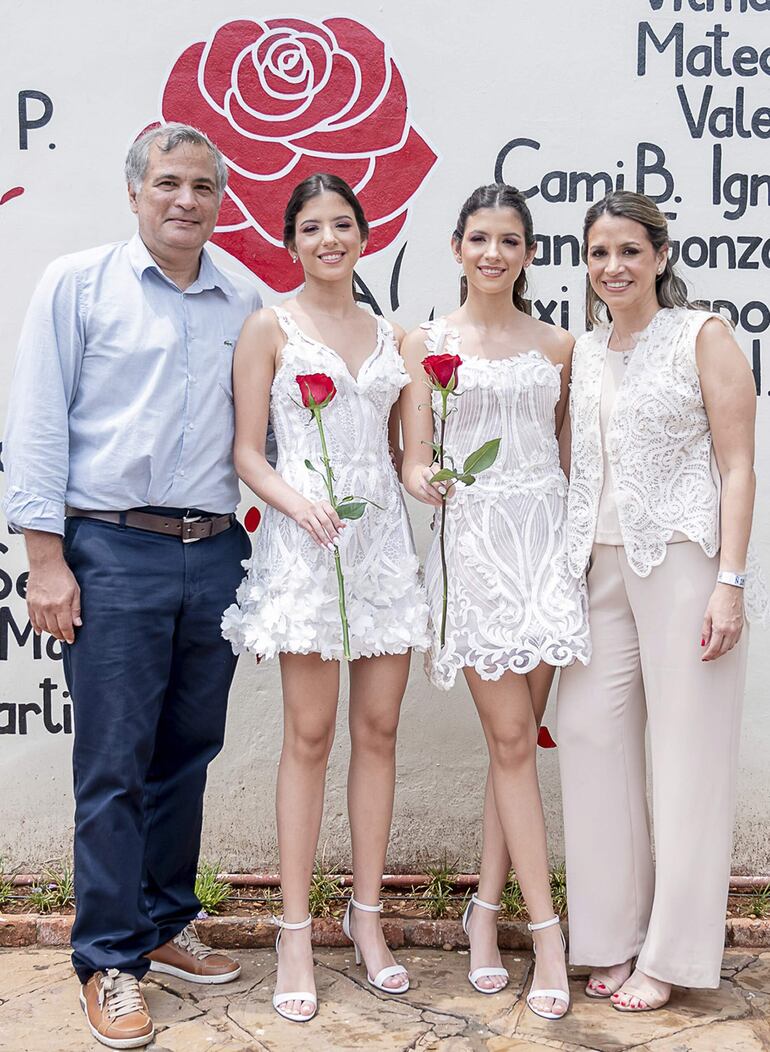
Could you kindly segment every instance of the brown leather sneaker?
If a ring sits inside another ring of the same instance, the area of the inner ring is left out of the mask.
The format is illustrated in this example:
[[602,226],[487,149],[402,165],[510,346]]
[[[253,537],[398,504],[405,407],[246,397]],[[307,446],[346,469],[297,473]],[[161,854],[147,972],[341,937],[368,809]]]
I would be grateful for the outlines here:
[[80,1001],[92,1034],[102,1044],[115,1049],[128,1049],[148,1045],[153,1039],[155,1030],[137,979],[133,975],[110,968],[107,972],[95,972],[81,989]]
[[146,955],[150,961],[150,970],[168,974],[199,984],[220,984],[232,981],[240,975],[241,967],[235,960],[210,948],[199,940],[192,922],[186,926],[174,939]]

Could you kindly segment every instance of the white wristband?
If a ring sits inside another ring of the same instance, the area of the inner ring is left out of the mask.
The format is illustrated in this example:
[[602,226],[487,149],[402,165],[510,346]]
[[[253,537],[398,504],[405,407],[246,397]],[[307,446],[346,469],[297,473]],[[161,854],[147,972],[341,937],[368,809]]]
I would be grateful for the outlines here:
[[746,577],[745,573],[740,574],[724,571],[719,571],[717,577],[718,583],[726,584],[743,589],[745,587]]

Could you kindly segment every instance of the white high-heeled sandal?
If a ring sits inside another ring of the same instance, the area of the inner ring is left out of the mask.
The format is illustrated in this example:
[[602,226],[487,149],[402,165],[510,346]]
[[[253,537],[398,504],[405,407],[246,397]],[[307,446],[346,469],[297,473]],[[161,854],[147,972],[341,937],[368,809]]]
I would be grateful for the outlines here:
[[[509,974],[506,968],[499,967],[479,967],[468,973],[468,979],[472,986],[480,993],[489,995],[501,992],[509,983]],[[470,937],[468,926],[474,905],[488,910],[498,912],[501,908],[501,904],[491,904],[480,899],[474,893],[463,914],[462,925],[464,932]],[[502,986],[494,988],[486,988],[479,985],[478,980],[482,978],[491,978],[499,976],[505,977],[505,982]]]
[[[273,1007],[280,1016],[290,1021],[297,1022],[306,1022],[314,1018],[317,1011],[317,996],[314,992],[306,991],[275,993],[272,999]],[[309,914],[304,922],[294,923],[285,922],[282,917],[272,917],[272,922],[279,927],[275,944],[276,953],[278,952],[279,944],[283,929],[290,930],[299,930],[309,927],[312,923],[312,918]],[[313,1012],[309,1015],[283,1010],[281,1006],[291,1001],[309,1002],[313,1004]]]
[[[527,1005],[534,1014],[544,1019],[555,1020],[561,1019],[569,1009],[570,1001],[570,995],[568,990],[554,989],[541,989],[537,990],[531,989],[526,998]],[[565,1002],[567,1007],[563,1013],[548,1012],[532,1007],[532,999],[549,998]],[[528,923],[527,927],[530,933],[560,924],[560,919],[558,915],[554,915],[551,919],[538,923]],[[566,951],[566,943],[563,933],[560,928],[560,933],[563,947]],[[533,941],[533,952],[536,957],[536,948]]]
[[[409,989],[410,982],[405,967],[398,965],[384,967],[372,978],[367,971],[367,980],[370,985],[388,994],[403,994]],[[360,903],[351,896],[342,924],[344,934],[352,943],[354,948],[356,964],[361,964],[361,955],[358,945],[352,935],[350,925],[351,908],[355,908],[364,912],[375,913],[380,913],[384,907],[381,901],[376,907]],[[388,987],[383,985],[385,980],[398,974],[406,974],[407,978],[405,983],[398,987]]]

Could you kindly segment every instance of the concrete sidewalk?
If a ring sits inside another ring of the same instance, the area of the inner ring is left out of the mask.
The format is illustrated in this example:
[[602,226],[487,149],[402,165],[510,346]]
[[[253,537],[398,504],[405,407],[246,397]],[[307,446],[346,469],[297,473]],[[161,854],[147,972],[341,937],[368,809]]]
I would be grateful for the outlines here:
[[[541,1052],[545,1048],[576,1052],[770,1052],[770,951],[726,950],[721,988],[717,991],[677,992],[666,1010],[634,1016],[621,1015],[604,1003],[587,999],[582,991],[586,969],[571,970],[572,1009],[565,1019],[554,1024],[539,1019],[526,1009],[521,994],[529,988],[532,965],[531,953],[503,954],[512,982],[505,992],[488,998],[473,992],[467,981],[468,952],[411,949],[399,951],[398,959],[408,967],[414,983],[408,994],[393,999],[371,990],[348,950],[316,949],[319,1014],[310,1024],[294,1024],[281,1020],[271,1008],[275,955],[269,950],[236,951],[244,969],[238,981],[224,986],[194,986],[165,976],[147,977],[146,994],[158,1031],[150,1052],[342,1052],[365,1049],[389,1052]],[[90,1038],[77,1000],[78,986],[65,949],[0,949],[0,1052],[97,1052],[104,1049]]]

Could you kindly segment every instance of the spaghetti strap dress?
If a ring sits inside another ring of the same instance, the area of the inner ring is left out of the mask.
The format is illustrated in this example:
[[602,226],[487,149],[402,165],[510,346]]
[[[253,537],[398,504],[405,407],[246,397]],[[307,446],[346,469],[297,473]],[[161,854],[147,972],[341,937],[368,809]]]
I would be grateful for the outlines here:
[[[343,530],[339,546],[344,577],[352,658],[405,653],[411,648],[428,649],[428,609],[410,525],[388,442],[388,425],[391,409],[409,378],[389,324],[378,316],[376,345],[354,378],[339,353],[306,335],[286,308],[273,308],[286,341],[270,393],[270,416],[277,444],[277,471],[289,485],[314,502],[328,498],[322,477],[307,467],[306,461],[322,468],[318,426],[301,403],[297,374],[324,373],[332,378],[338,392],[322,413],[337,498],[353,495],[377,502]],[[319,653],[323,659],[342,659],[343,649],[334,555],[286,515],[268,505],[257,533],[252,557],[244,565],[247,572],[233,603],[223,614],[222,631],[237,654],[247,650],[268,659],[279,653]]]
[[[463,667],[473,668],[483,680],[498,680],[505,672],[528,673],[542,661],[557,667],[590,660],[590,640],[585,583],[569,574],[566,555],[566,511],[567,481],[560,465],[553,415],[560,396],[560,369],[536,349],[495,360],[463,355],[459,333],[440,319],[423,325],[428,353],[449,352],[460,356],[457,391],[446,426],[445,449],[456,465],[490,439],[501,437],[498,459],[469,486],[458,483],[446,506],[445,544],[448,569],[448,606],[445,646],[440,646],[443,583],[437,523],[425,567],[425,580],[431,612],[432,646],[426,657],[426,669],[433,684],[448,691]],[[440,396],[434,392],[434,409],[439,410]]]

